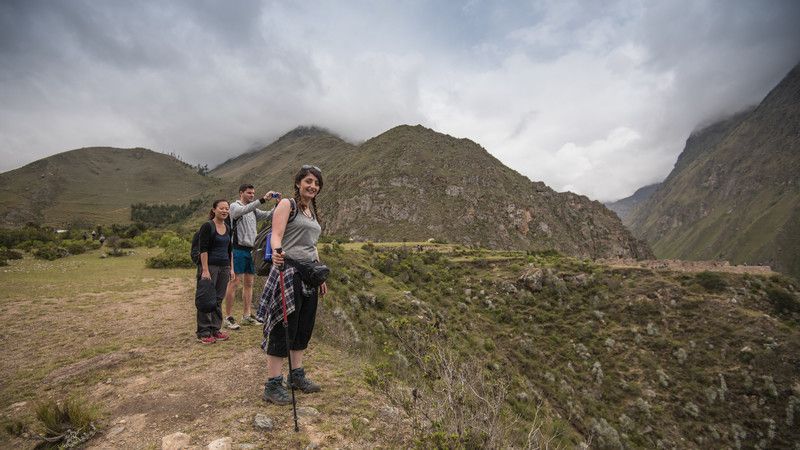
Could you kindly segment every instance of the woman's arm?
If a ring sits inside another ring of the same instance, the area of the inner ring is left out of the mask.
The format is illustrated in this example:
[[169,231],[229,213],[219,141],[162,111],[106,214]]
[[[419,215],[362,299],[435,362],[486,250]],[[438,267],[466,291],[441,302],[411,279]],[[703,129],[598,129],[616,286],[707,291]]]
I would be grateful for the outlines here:
[[282,238],[283,238],[291,211],[291,203],[289,199],[282,199],[276,207],[275,207],[272,219],[272,227],[271,244],[273,251],[273,263],[278,265],[283,264],[283,255],[277,253],[276,249],[281,248],[282,246]]
[[208,252],[204,252],[200,253],[200,259],[202,271],[201,274],[201,278],[211,279],[210,273],[208,265]]

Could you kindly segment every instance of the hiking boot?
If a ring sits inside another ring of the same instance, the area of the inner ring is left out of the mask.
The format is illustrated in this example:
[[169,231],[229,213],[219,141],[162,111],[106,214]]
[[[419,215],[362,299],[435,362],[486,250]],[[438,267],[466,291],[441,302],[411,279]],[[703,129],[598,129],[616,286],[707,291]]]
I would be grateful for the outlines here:
[[198,341],[202,344],[212,344],[216,342],[215,338],[211,336],[200,336],[202,337],[198,337]]
[[246,320],[253,324],[263,325],[263,321],[259,320],[257,317],[252,314],[251,314],[247,316],[243,316],[242,320],[244,321]]
[[228,339],[229,335],[225,333],[219,331],[215,331],[212,336],[215,340],[220,341],[224,341]]
[[236,330],[240,328],[239,324],[237,324],[232,316],[228,316],[225,320],[225,321],[226,328],[233,329],[231,330]]
[[283,384],[283,377],[281,374],[280,376],[268,379],[265,386],[263,397],[265,401],[273,403],[277,405],[286,405],[291,403],[291,399],[289,393]]
[[312,393],[319,392],[322,388],[318,385],[305,376],[304,368],[300,367],[292,370],[291,375],[291,380],[292,386],[296,389],[300,390],[305,393]]
[[249,317],[251,316],[243,316],[241,320],[241,324],[247,326],[252,325],[256,322]]

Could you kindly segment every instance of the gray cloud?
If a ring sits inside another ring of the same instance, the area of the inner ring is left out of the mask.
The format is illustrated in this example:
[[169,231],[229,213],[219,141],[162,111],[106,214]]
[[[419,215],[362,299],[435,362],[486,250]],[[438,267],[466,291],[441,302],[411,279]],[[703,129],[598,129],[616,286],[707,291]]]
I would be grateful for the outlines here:
[[62,2],[32,0],[0,2],[0,170],[7,170],[60,151],[91,145],[140,146],[178,154],[190,162],[214,165],[257,144],[265,144],[299,124],[319,124],[357,142],[401,123],[420,123],[449,134],[474,139],[511,167],[558,190],[571,190],[602,200],[616,199],[666,176],[692,129],[759,101],[800,58],[800,2],[786,1],[554,2],[375,2],[282,2],[278,1]]

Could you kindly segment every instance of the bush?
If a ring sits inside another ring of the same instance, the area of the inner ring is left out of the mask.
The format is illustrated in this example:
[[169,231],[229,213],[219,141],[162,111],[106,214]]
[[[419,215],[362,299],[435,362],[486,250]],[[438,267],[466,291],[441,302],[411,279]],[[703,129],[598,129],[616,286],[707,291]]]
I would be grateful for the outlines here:
[[708,292],[720,292],[728,287],[728,282],[720,273],[705,271],[697,274],[695,277],[696,282]]
[[167,233],[171,233],[175,236],[174,232],[160,231],[154,231],[150,230],[143,233],[133,238],[133,242],[136,246],[140,247],[144,247],[153,248],[159,246],[160,239]]
[[51,446],[61,448],[75,448],[87,441],[97,432],[96,426],[101,416],[98,406],[88,403],[84,399],[77,397],[70,397],[62,402],[50,401],[39,403],[36,407],[36,417],[43,431],[44,438]]
[[158,269],[163,268],[192,268],[196,267],[192,261],[190,256],[191,242],[174,236],[168,240],[167,245],[162,253],[153,257],[147,259],[145,263],[146,267]]
[[69,252],[65,248],[57,246],[51,242],[36,249],[33,253],[36,258],[43,259],[50,261],[69,256]]
[[17,260],[23,258],[23,254],[21,251],[13,249],[8,249],[0,246],[0,259],[9,260]]
[[87,245],[86,245],[88,241],[86,242],[78,240],[65,240],[61,243],[63,248],[65,248],[70,255],[76,255],[81,254],[87,251],[88,249]]
[[20,248],[20,244],[29,241],[51,242],[57,240],[57,235],[51,228],[41,227],[34,225],[28,225],[24,227],[16,229],[0,229],[0,246],[8,248]]
[[766,289],[767,296],[770,301],[778,312],[800,312],[800,304],[793,294],[783,288],[774,286],[771,286]]

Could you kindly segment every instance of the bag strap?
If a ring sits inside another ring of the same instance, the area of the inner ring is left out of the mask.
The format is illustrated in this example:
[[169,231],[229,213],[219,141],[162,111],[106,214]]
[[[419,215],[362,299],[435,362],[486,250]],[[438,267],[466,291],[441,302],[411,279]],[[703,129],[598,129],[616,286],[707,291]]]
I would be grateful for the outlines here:
[[289,198],[290,203],[291,207],[291,210],[289,218],[287,222],[288,223],[293,221],[297,215],[298,211],[295,200],[294,198]]

